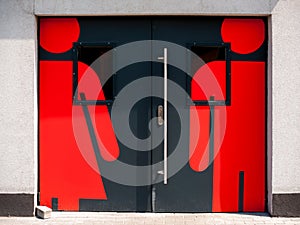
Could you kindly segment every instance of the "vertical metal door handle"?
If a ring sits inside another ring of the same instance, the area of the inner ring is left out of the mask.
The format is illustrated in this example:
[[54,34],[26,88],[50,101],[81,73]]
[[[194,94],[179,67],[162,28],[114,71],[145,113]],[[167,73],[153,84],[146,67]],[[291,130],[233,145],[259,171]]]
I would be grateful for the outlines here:
[[164,127],[164,172],[163,170],[164,178],[164,184],[167,184],[167,162],[168,153],[167,149],[168,145],[167,134],[167,126],[168,122],[167,111],[168,111],[167,104],[168,99],[167,98],[167,59],[167,48],[164,48],[164,56],[162,57],[158,57],[158,59],[164,60],[164,100],[163,109],[164,109],[163,113],[164,117],[163,121]]
[[167,156],[168,158],[167,145],[168,142],[167,137],[167,126],[168,122],[167,113],[167,48],[164,48],[164,184],[167,184]]
[[[164,48],[164,56],[162,57],[158,57],[158,59],[164,60],[164,103],[163,110],[164,108],[163,115],[164,117],[162,123],[159,121],[158,122],[159,125],[162,125],[163,122],[164,126],[164,172],[163,170],[164,178],[164,184],[167,184],[168,182],[168,49],[166,48]],[[162,111],[162,106],[158,106],[158,111],[159,113],[161,109]],[[162,174],[162,171],[158,171],[159,174]]]

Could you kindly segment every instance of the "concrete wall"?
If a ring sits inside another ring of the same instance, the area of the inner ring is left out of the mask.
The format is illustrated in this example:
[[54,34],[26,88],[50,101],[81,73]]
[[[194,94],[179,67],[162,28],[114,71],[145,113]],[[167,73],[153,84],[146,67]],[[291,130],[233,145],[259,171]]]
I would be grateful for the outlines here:
[[[6,207],[10,214],[32,215],[33,209],[34,194],[36,193],[37,180],[37,148],[35,147],[36,139],[34,121],[36,114],[34,110],[34,101],[35,91],[34,82],[36,63],[36,20],[33,14],[33,1],[1,0],[0,3],[0,75],[1,83],[0,94],[1,98],[0,117],[0,122],[1,126],[0,133],[0,194],[4,193],[7,195],[0,195],[0,212]],[[16,197],[15,193],[20,194],[18,200],[19,206],[13,206],[13,202]],[[28,207],[24,209],[23,204]],[[20,213],[19,210],[26,210]]]
[[117,0],[69,0],[59,1],[53,0],[35,0],[35,11],[36,15],[265,15],[269,14],[278,1],[279,0],[198,0],[190,0],[187,2],[180,0],[163,0],[165,1],[157,0]]
[[271,212],[275,215],[283,215],[281,211],[291,212],[300,215],[300,134],[300,62],[300,0],[281,0],[272,11],[271,22],[272,29],[271,36],[271,57],[272,91],[272,162],[269,167],[272,172],[272,179],[271,184],[272,200],[272,207]]
[[33,4],[29,1],[1,0],[0,15],[0,62],[1,66],[0,73],[1,84],[0,93],[1,98],[0,117],[1,124],[0,135],[0,172],[0,193],[13,193],[17,192],[26,193],[34,193],[35,183],[35,154],[36,150],[34,144],[34,115],[34,80],[36,64],[35,58],[36,56],[36,29],[35,18],[33,15]]
[[272,201],[282,194],[289,193],[300,194],[300,114],[299,110],[300,100],[300,67],[298,62],[300,58],[300,0],[294,0],[234,0],[196,0],[185,2],[181,0],[145,0],[141,1],[135,0],[57,0],[0,0],[0,66],[0,76],[2,83],[0,90],[1,101],[0,114],[1,127],[0,132],[0,193],[18,193],[37,194],[37,139],[36,126],[37,122],[36,99],[37,95],[36,80],[36,43],[37,31],[35,16],[56,15],[271,15],[270,20],[269,109],[268,189],[269,211],[277,212]]
[[300,93],[299,89],[300,85],[300,0],[289,0],[287,1],[280,1],[274,9],[272,13],[272,66],[273,84],[272,88],[273,92],[273,160],[272,170],[273,172],[272,193],[300,193],[300,103]]

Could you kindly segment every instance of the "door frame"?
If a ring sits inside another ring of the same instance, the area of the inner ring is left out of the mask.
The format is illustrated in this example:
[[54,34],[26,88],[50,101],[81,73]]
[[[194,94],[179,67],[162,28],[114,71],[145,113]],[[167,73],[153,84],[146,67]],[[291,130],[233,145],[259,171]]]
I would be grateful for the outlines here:
[[[268,165],[269,159],[268,155],[269,151],[267,151],[269,148],[269,135],[268,128],[269,128],[268,124],[270,123],[269,121],[270,115],[269,110],[271,103],[270,98],[268,94],[270,94],[269,81],[269,75],[268,71],[269,63],[268,61],[266,64],[266,97],[265,95],[266,102],[266,106],[265,110],[266,116],[266,120],[265,118],[266,124],[265,123],[266,129],[265,128],[266,134],[266,136],[265,134],[266,140],[266,147],[265,145],[266,151],[266,155],[265,153],[266,159],[266,172],[265,170],[266,176],[266,184],[268,184],[268,172],[269,174]],[[100,103],[96,103],[100,105],[104,104],[108,104],[112,103],[108,101],[104,103],[98,102]],[[37,98],[39,98],[39,86],[37,89]],[[266,208],[268,204],[268,198],[266,198]],[[39,118],[39,110],[37,108],[37,111],[38,117]],[[266,185],[266,195],[268,192],[267,193],[268,185]],[[39,177],[40,179],[39,175],[38,176],[38,186],[39,188]],[[38,152],[39,155],[39,149],[37,146]],[[38,174],[39,174],[39,168],[38,169]],[[38,124],[39,123],[39,119],[38,118]],[[38,80],[39,78],[39,73],[38,76]],[[38,167],[39,167],[39,163],[38,162]],[[39,193],[39,189],[38,188],[38,193]],[[165,16],[163,17],[167,17],[169,16]],[[182,16],[180,17],[184,17],[186,16]],[[199,104],[203,104],[201,103],[199,102]],[[152,18],[155,17],[154,15]],[[268,59],[266,60],[269,60],[269,56]],[[140,17],[135,17],[138,18]]]

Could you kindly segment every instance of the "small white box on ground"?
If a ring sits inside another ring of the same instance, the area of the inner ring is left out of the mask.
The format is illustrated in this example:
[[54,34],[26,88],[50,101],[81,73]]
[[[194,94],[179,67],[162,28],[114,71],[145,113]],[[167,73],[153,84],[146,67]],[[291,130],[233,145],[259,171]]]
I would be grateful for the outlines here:
[[52,209],[47,207],[48,206],[37,206],[36,209],[36,216],[43,219],[47,219],[51,217],[51,215]]

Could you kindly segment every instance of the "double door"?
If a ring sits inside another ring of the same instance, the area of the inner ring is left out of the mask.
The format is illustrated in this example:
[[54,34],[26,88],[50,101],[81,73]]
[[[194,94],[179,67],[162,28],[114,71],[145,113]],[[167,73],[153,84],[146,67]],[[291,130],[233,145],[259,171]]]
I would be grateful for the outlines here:
[[[188,65],[189,47],[196,43],[206,42],[203,36],[204,27],[191,20],[183,21],[175,21],[171,19],[136,20],[132,19],[123,21],[115,19],[98,23],[91,31],[94,39],[78,45],[78,49],[106,46],[115,46],[111,56],[113,62],[111,66],[117,70],[107,83],[108,87],[104,87],[104,91],[111,92],[107,95],[106,100],[112,100],[112,104],[108,106],[110,110],[112,123],[118,142],[120,154],[116,161],[106,163],[108,169],[100,167],[100,171],[113,170],[119,171],[124,180],[108,172],[107,177],[103,174],[104,185],[107,195],[107,201],[98,200],[93,209],[88,206],[86,210],[94,210],[139,211],[176,212],[212,211],[212,163],[202,172],[194,171],[189,165],[190,147],[190,113],[189,94],[191,79],[187,72],[191,70]],[[85,200],[83,204],[92,205],[94,201]],[[209,39],[212,43],[219,43],[222,41]],[[89,57],[88,49],[83,56]],[[96,60],[92,65],[101,63]],[[128,59],[129,63],[121,64]],[[104,161],[98,163],[104,165]],[[113,177],[113,181],[109,180]]]

